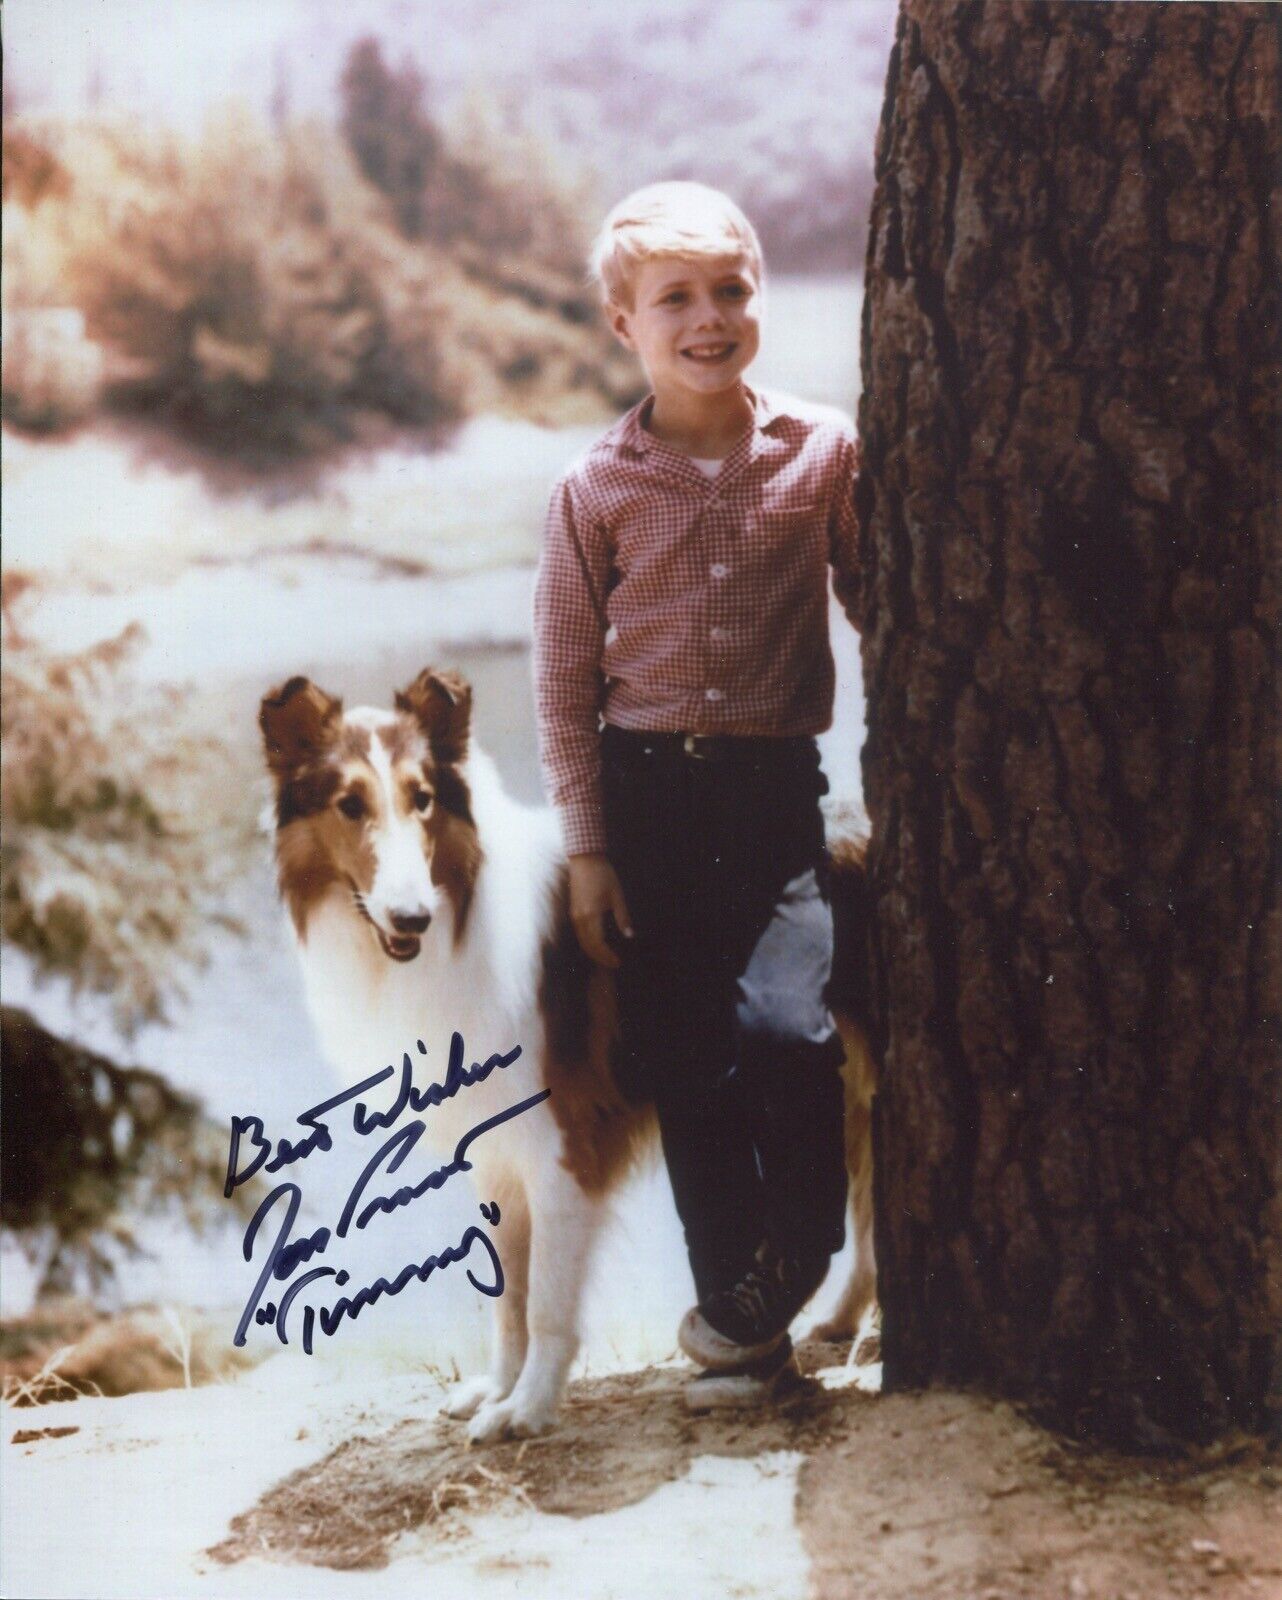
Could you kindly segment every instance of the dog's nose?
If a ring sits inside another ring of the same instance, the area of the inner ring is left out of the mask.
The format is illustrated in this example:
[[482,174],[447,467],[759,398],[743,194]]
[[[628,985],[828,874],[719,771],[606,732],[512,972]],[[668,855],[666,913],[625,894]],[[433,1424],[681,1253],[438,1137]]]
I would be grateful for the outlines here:
[[406,914],[394,912],[389,912],[389,919],[396,933],[419,935],[426,931],[431,921],[431,914],[425,911],[414,914]]

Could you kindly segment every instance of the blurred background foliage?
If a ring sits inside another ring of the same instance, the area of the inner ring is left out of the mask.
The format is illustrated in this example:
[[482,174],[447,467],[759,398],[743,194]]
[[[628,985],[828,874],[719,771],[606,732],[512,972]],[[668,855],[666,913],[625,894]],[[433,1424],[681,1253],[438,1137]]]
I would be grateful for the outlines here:
[[130,661],[143,639],[142,627],[134,623],[119,636],[75,653],[54,653],[6,630],[0,685],[0,734],[4,755],[0,802],[0,933],[43,968],[68,974],[75,986],[110,994],[116,1024],[123,1034],[163,1014],[165,995],[182,992],[183,973],[200,963],[210,923],[226,923],[218,907],[226,875],[242,857],[245,827],[221,778],[226,753],[216,738],[185,725],[183,697],[173,689],[142,691],[130,681]]
[[496,407],[543,420],[581,420],[629,401],[636,376],[599,326],[582,275],[582,197],[497,133],[478,126],[459,156],[426,115],[423,80],[412,67],[390,71],[375,40],[354,46],[341,82],[341,127],[308,120],[273,129],[243,108],[218,114],[197,140],[131,121],[12,119],[4,126],[7,348],[2,401],[8,421],[44,430],[64,429],[101,406],[156,418],[210,449],[265,466],[377,434],[380,426],[432,427]]
[[[192,722],[184,693],[169,686],[144,689],[132,679],[132,662],[145,638],[138,623],[86,649],[58,653],[23,636],[11,614],[22,579],[6,573],[4,647],[0,671],[0,738],[4,753],[0,801],[0,932],[7,962],[19,951],[39,975],[58,974],[73,994],[105,996],[117,1035],[128,1040],[144,1022],[163,1020],[206,960],[214,930],[243,931],[225,905],[227,884],[243,867],[251,830],[236,786],[227,784],[228,746]],[[226,1137],[193,1097],[178,1093],[158,1073],[125,1066],[48,1030],[27,1012],[7,1004],[0,1013],[4,1060],[0,1083],[1,1244],[9,1247],[5,1271],[18,1270],[17,1296],[83,1294],[109,1298],[120,1266],[150,1257],[136,1235],[143,1218],[159,1219],[160,1237],[216,1232],[230,1221],[219,1203]],[[0,1369],[7,1394],[22,1361],[9,1324],[0,1328]],[[46,1397],[76,1392],[61,1382]]]

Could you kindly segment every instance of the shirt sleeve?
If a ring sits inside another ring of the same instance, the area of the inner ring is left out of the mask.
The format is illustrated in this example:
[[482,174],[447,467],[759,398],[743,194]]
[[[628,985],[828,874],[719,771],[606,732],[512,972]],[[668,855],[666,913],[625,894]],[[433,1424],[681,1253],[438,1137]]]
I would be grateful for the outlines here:
[[569,479],[563,479],[553,492],[547,516],[534,599],[534,663],[540,756],[545,786],[560,815],[566,851],[572,854],[604,852],[606,847],[601,798],[600,718],[605,682],[602,664],[605,629],[598,607],[604,605],[610,566],[608,545],[597,525],[582,513]]
[[852,432],[842,440],[830,526],[830,559],[834,576],[834,590],[851,624],[858,629],[862,626],[863,596],[859,522],[856,504],[860,465],[860,447]]

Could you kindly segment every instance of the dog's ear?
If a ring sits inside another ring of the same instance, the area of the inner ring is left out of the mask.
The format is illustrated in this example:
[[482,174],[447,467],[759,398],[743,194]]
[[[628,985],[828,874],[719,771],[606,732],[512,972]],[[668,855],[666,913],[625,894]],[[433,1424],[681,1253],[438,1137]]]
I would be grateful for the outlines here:
[[396,695],[395,708],[416,718],[428,738],[434,759],[443,763],[458,763],[466,754],[470,729],[472,690],[466,680],[454,672],[425,668],[407,689]]
[[302,676],[296,676],[264,697],[260,706],[259,723],[263,736],[268,766],[277,778],[283,778],[307,761],[321,754],[332,742],[337,732],[342,712],[342,701],[327,694]]

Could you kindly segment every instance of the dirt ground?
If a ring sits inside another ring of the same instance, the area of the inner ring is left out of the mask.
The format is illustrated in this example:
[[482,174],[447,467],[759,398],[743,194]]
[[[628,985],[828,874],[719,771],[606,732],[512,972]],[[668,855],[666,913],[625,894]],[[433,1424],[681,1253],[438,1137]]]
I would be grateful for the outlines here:
[[546,1514],[586,1519],[636,1504],[687,1472],[696,1456],[754,1457],[781,1449],[804,1454],[793,1512],[809,1557],[817,1600],[1157,1600],[1204,1595],[1229,1600],[1282,1597],[1282,1469],[1245,1441],[1191,1464],[1107,1457],[1067,1445],[1003,1404],[952,1392],[877,1398],[850,1386],[830,1388],[846,1350],[812,1341],[798,1350],[808,1380],[787,1403],[765,1413],[692,1416],[681,1406],[682,1372],[662,1367],[572,1385],[557,1429],[547,1438],[480,1450],[467,1446],[462,1425],[443,1419],[407,1421],[375,1437],[356,1437],[268,1492],[211,1554],[225,1564],[251,1557],[348,1569],[383,1567],[398,1536],[418,1528],[443,1541],[467,1538],[467,1519],[512,1501]]

